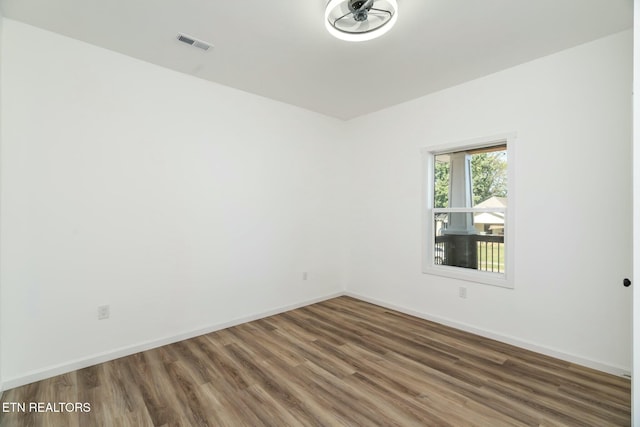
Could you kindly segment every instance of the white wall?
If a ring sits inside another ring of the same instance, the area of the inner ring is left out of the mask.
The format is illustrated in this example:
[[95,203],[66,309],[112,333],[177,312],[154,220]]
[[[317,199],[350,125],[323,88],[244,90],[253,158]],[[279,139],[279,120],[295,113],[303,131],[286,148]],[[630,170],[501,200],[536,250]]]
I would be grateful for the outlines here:
[[[633,220],[633,265],[634,279],[640,268],[640,168],[636,166],[640,164],[640,0],[634,0],[634,45],[633,86],[634,90],[633,103]],[[640,381],[637,380],[640,376],[640,291],[637,283],[632,284],[633,290],[633,358],[632,363],[633,367],[632,378],[636,378],[632,382],[632,426],[640,426]]]
[[[1,248],[2,320],[2,375],[8,387],[179,337],[332,295],[344,290],[341,217],[344,204],[342,122],[276,102],[183,75],[10,20],[5,20],[2,71]],[[110,304],[111,319],[97,321],[97,305]],[[303,271],[309,272],[308,280],[302,281]]]
[[[631,275],[631,193],[631,117],[632,33],[627,31],[370,115],[350,122],[351,153],[350,255],[348,292],[372,300],[562,357],[612,371],[631,371],[631,291],[622,286],[622,279]],[[508,132],[516,132],[515,193],[510,195],[510,208],[515,209],[515,289],[511,290],[421,274],[421,148]],[[468,299],[458,298],[458,286],[468,287]]]
[[[2,365],[2,340],[3,330],[2,326],[3,324],[2,317],[3,319],[2,310],[2,287],[0,281],[0,397],[2,396],[4,388],[3,384]],[[3,14],[0,8],[0,64],[2,64],[3,54],[2,56],[3,48],[2,50],[3,42],[3,33],[4,19]],[[2,131],[1,133],[2,125],[2,116],[1,112],[2,94],[2,68],[0,65],[0,148],[2,145]],[[1,150],[0,155],[1,157]],[[0,190],[1,192],[1,185]],[[1,252],[1,246],[0,249]]]

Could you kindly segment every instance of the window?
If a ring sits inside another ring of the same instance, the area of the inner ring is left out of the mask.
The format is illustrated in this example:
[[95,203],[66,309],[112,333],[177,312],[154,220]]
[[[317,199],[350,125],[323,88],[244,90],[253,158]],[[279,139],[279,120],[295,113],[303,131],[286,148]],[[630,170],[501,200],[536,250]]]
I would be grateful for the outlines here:
[[446,145],[423,151],[426,176],[426,208],[424,216],[425,226],[423,272],[505,287],[513,287],[513,250],[510,194],[513,190],[512,167],[514,135],[506,135]]

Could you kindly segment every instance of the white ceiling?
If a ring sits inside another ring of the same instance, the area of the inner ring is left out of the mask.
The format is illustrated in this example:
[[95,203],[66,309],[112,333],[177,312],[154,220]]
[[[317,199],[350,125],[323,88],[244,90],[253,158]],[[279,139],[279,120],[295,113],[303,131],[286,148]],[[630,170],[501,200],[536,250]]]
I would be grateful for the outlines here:
[[[172,69],[342,119],[348,119],[381,109],[629,28],[632,24],[632,0],[399,0],[397,25],[382,38],[367,42],[351,43],[335,39],[325,31],[323,19],[325,0],[0,0],[0,7],[5,17],[17,20]],[[206,52],[177,41],[178,31],[214,44],[214,48]]]

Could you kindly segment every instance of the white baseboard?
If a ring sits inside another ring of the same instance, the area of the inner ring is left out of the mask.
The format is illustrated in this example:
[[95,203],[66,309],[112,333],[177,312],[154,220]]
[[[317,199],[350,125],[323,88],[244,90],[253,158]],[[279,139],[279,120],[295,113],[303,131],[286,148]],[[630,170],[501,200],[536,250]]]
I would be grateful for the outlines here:
[[580,365],[615,375],[630,377],[631,373],[628,369],[603,363],[564,352],[512,337],[479,328],[466,324],[420,312],[355,293],[349,292],[337,292],[328,295],[280,307],[263,312],[195,330],[102,353],[86,358],[78,359],[65,363],[30,372],[21,376],[7,379],[0,384],[0,398],[3,390],[7,390],[41,380],[137,353],[177,342],[216,331],[302,307],[344,295],[420,318],[432,321],[481,336]]
[[508,344],[559,359],[572,363],[604,372],[619,376],[631,378],[631,372],[629,369],[604,363],[564,352],[513,337],[478,328],[471,325],[459,322],[449,319],[431,315],[406,308],[355,293],[345,291],[345,295],[367,302],[413,316],[438,323]]
[[87,358],[78,359],[61,364],[30,372],[24,375],[4,380],[0,386],[0,390],[7,390],[41,380],[98,364],[137,353],[177,342],[245,323],[288,311],[344,295],[342,291],[292,304],[283,306],[248,316],[235,319],[196,330],[145,342],[131,346],[123,347],[118,349],[97,354]]

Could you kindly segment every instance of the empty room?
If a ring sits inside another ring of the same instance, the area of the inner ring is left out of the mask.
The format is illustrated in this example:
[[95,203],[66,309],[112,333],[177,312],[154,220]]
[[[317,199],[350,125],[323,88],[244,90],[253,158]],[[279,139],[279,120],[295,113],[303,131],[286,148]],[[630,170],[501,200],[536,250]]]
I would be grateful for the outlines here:
[[640,324],[634,325],[634,268],[640,268],[640,215],[640,175],[634,175],[640,157],[633,86],[640,77],[633,50],[640,50],[632,0],[282,0],[278,1],[168,0],[0,0],[0,426],[619,426],[640,425],[633,377]]

